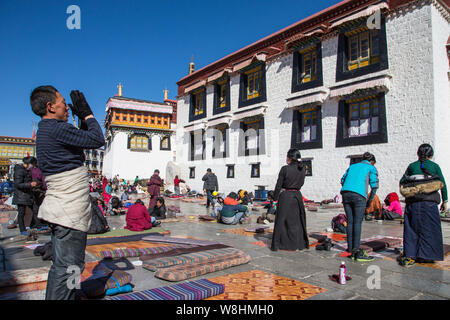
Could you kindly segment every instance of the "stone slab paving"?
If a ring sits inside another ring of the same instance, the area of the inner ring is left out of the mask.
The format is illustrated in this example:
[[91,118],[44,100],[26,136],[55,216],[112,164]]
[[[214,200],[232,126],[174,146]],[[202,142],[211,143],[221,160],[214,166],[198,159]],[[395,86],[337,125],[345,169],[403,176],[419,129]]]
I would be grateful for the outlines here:
[[[256,269],[275,274],[327,289],[327,291],[309,298],[311,300],[388,300],[396,299],[409,300],[435,300],[450,299],[450,270],[440,270],[422,266],[415,266],[406,270],[394,261],[377,258],[371,263],[358,263],[345,258],[338,257],[339,251],[318,251],[313,248],[299,252],[277,251],[273,252],[268,248],[251,244],[262,239],[268,235],[243,236],[221,231],[225,229],[246,227],[241,225],[231,226],[208,222],[184,222],[164,223],[162,227],[171,231],[171,236],[186,236],[217,241],[241,249],[253,258],[249,263],[218,272],[201,276],[190,280],[217,277]],[[32,250],[24,248],[25,242],[8,242],[7,240],[18,234],[18,229],[8,230],[5,224],[0,224],[0,272],[38,267],[52,264],[32,255]],[[154,277],[153,273],[144,269],[140,266],[132,266],[128,272],[133,276],[134,291],[143,290],[167,285],[172,283]],[[343,209],[320,209],[316,212],[307,211],[307,232],[320,232],[329,227],[332,217],[343,212]],[[381,224],[375,222],[363,222],[362,238],[379,235],[403,237],[403,226],[398,222],[385,222]],[[209,210],[197,204],[168,199],[166,205],[180,206],[181,214],[190,215],[209,214]],[[44,291],[0,294],[0,299],[40,300],[46,296]],[[329,276],[337,273],[341,261],[346,261],[348,275],[353,277],[345,286],[329,280]],[[367,284],[372,273],[368,273],[368,266],[377,266],[380,271],[380,289],[369,289]],[[107,218],[112,228],[122,228],[125,224],[125,216]],[[444,243],[450,244],[450,223],[442,222]],[[264,210],[252,211],[251,224],[255,224],[257,216]],[[38,242],[45,243],[51,239],[49,235],[40,235]],[[90,253],[86,253],[86,261],[94,261],[99,259]],[[129,263],[136,262],[139,258],[128,258]]]

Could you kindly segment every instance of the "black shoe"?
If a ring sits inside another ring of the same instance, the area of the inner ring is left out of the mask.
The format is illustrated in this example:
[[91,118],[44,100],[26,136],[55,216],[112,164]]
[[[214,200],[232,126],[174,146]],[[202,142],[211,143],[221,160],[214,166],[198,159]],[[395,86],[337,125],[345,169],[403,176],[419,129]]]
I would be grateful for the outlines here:
[[359,249],[355,256],[356,260],[356,261],[361,262],[372,262],[374,259],[374,257],[367,254],[366,250],[360,249]]
[[156,221],[152,223],[153,228],[154,227],[158,227],[157,226],[161,225],[161,221],[156,220]]

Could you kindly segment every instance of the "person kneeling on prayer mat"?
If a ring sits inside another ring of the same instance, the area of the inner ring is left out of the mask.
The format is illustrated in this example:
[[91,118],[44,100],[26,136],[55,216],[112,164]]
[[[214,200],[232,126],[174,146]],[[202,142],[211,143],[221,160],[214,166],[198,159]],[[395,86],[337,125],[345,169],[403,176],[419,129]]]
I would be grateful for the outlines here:
[[127,225],[123,228],[133,231],[142,231],[150,229],[155,226],[159,226],[161,222],[156,220],[155,218],[150,216],[144,203],[139,199],[131,207],[130,206],[126,215],[126,221]]
[[235,225],[238,223],[244,224],[249,222],[250,218],[250,214],[248,209],[246,205],[241,205],[237,200],[238,195],[234,192],[231,192],[224,201],[223,207],[220,213],[220,219],[222,223]]

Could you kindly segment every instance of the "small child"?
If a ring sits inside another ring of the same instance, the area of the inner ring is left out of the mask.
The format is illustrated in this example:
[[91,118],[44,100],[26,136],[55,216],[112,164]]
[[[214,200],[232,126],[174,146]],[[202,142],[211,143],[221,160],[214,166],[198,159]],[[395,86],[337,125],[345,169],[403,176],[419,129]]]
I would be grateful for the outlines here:
[[220,214],[224,204],[225,196],[219,196],[217,199],[217,200],[214,205],[214,210],[215,211],[211,212],[211,216],[216,217],[219,222],[220,218]]
[[274,199],[274,190],[273,192],[272,190],[268,192],[268,199],[270,203],[265,205],[264,208],[267,209],[267,212],[263,213],[262,216],[257,219],[257,223],[263,224],[261,223],[263,223],[267,224],[275,221],[275,216],[277,208],[277,203]]

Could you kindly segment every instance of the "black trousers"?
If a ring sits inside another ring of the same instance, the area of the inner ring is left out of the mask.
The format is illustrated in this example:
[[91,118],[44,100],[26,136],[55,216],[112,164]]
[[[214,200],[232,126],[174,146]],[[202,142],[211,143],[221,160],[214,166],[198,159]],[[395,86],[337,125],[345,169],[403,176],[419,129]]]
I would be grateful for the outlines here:
[[[28,208],[33,211],[32,205],[30,206],[18,204],[18,220],[19,228],[20,232],[24,232],[26,230],[25,221],[26,208],[28,207]],[[33,214],[32,219],[30,225],[33,226],[37,223],[37,215],[35,218],[34,211]]]
[[85,264],[85,251],[87,239],[87,233],[85,232],[68,228],[58,225],[51,224],[52,234],[51,238],[52,244],[53,263],[48,275],[46,295],[46,300],[76,300],[76,290],[80,288],[79,284],[81,273],[83,272]]

